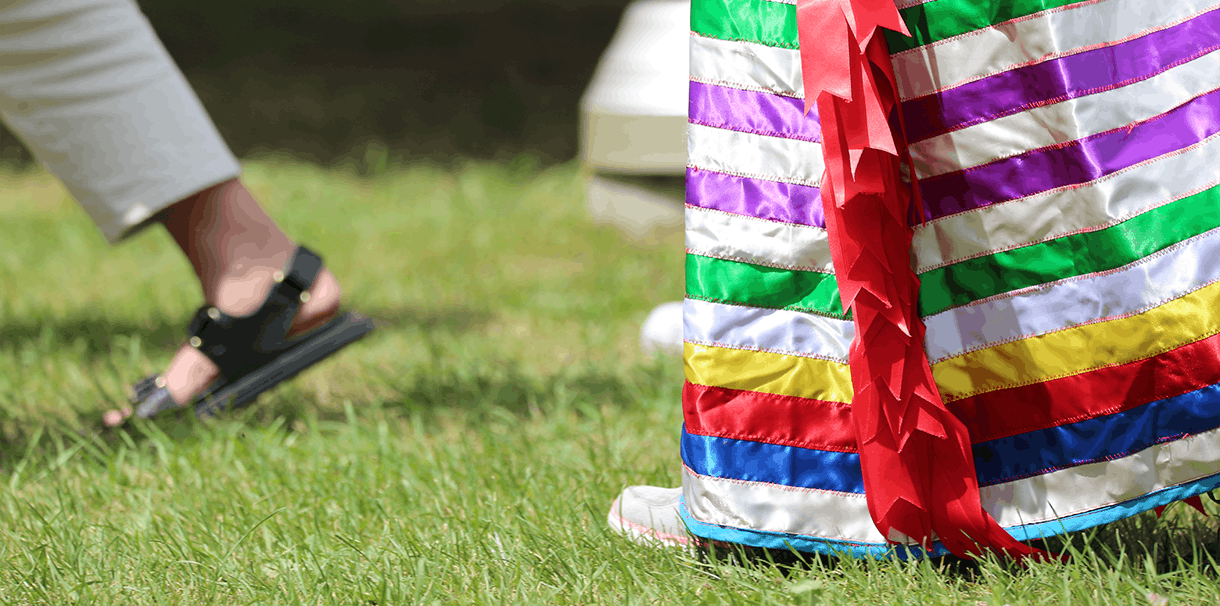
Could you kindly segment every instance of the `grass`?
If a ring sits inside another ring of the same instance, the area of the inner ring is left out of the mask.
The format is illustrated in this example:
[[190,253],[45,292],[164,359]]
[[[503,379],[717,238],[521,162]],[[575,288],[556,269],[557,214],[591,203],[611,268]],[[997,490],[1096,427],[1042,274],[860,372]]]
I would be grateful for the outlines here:
[[709,557],[637,547],[605,529],[604,516],[612,498],[628,484],[676,485],[681,370],[675,361],[651,361],[637,352],[637,327],[654,305],[681,297],[682,234],[660,232],[652,242],[628,244],[615,230],[590,224],[580,203],[580,175],[569,165],[541,170],[530,164],[471,164],[454,168],[392,166],[363,177],[268,157],[247,166],[247,181],[272,214],[298,239],[322,252],[344,285],[347,302],[385,323],[378,333],[266,396],[257,406],[213,422],[167,418],[116,433],[99,430],[99,413],[125,398],[125,385],[166,365],[199,298],[187,265],[164,233],[153,230],[110,248],[58,186],[37,171],[0,173],[0,469],[0,603],[248,604],[556,603],[941,604],[1178,604],[1214,602],[1218,583],[1210,555],[1217,550],[1215,523],[1176,505],[1162,520],[1148,514],[1052,543],[1075,556],[1069,564],[1019,568],[996,562],[875,562],[820,560],[773,566],[762,554]]

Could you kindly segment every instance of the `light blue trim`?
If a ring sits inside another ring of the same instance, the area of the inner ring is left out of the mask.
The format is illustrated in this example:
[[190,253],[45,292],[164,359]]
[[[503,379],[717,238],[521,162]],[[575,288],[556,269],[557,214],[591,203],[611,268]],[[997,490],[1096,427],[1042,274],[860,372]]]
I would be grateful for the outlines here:
[[[793,549],[839,557],[889,559],[896,557],[903,560],[924,557],[923,549],[880,543],[865,543],[722,526],[698,521],[690,515],[683,497],[679,509],[679,514],[693,535],[710,540],[783,550]],[[1004,528],[1017,540],[1023,541],[1054,536],[1061,534],[1083,530],[1136,515],[1155,508],[1220,488],[1220,473],[1199,480],[1163,489],[1120,503],[1046,522]],[[933,545],[932,556],[941,556],[950,553],[938,542]]]

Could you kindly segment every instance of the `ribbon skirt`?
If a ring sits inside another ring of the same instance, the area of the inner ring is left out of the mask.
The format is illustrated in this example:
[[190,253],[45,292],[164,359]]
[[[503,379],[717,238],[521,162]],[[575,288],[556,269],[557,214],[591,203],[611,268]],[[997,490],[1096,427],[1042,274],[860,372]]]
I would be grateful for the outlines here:
[[[900,9],[912,37],[886,32],[910,159],[924,206],[911,243],[912,268],[920,280],[916,309],[927,328],[923,346],[944,405],[967,429],[982,508],[1018,541],[1083,529],[1196,495],[1220,485],[1220,230],[1220,12],[1193,0],[1154,6],[1123,0],[1094,2],[937,0]],[[684,429],[684,517],[695,534],[715,540],[861,556],[891,554],[893,535],[877,530],[869,514],[851,405],[854,393],[849,358],[855,328],[840,299],[822,200],[824,157],[818,112],[805,113],[796,5],[765,0],[693,0],[692,10],[689,165],[687,178]]]

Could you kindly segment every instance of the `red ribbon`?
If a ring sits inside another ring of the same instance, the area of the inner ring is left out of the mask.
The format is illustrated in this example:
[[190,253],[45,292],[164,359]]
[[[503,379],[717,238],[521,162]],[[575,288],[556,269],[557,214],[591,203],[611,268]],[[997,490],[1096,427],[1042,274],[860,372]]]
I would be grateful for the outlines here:
[[902,180],[900,165],[910,165],[893,70],[881,27],[910,35],[892,0],[797,0],[797,15],[806,113],[816,102],[822,127],[825,172],[821,190],[833,262],[844,308],[852,311],[856,332],[848,355],[853,385],[852,418],[858,443],[869,512],[878,529],[891,541],[914,540],[927,549],[937,539],[955,555],[979,554],[989,550],[1020,559],[1047,555],[1013,539],[982,509],[969,436],[964,424],[946,408],[934,381],[923,346],[925,330],[916,310],[919,282],[910,265],[911,214],[922,209],[912,173],[910,185]]

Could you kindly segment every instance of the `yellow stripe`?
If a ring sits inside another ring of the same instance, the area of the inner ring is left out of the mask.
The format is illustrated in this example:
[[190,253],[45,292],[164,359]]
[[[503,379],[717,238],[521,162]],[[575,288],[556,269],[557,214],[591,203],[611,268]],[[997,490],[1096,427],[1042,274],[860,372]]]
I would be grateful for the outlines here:
[[734,349],[686,343],[684,347],[685,372],[687,380],[696,384],[835,402],[850,403],[853,391],[848,365],[819,359],[757,351]]
[[1152,357],[1220,332],[1220,283],[1216,283],[1135,316],[1073,328],[980,350],[940,362],[932,366],[933,375],[945,401],[952,401],[995,390],[1041,382]]

